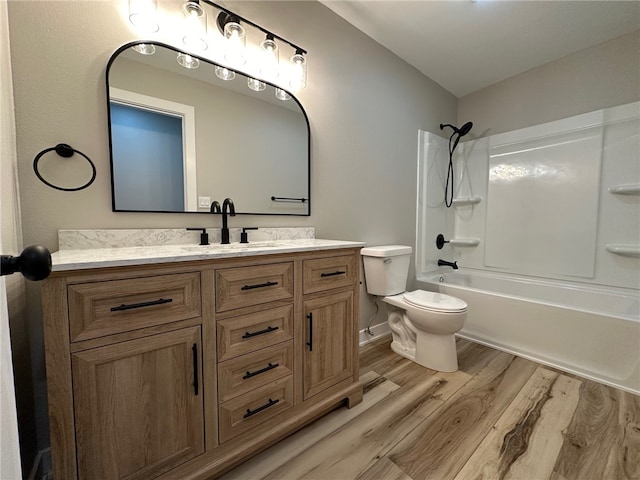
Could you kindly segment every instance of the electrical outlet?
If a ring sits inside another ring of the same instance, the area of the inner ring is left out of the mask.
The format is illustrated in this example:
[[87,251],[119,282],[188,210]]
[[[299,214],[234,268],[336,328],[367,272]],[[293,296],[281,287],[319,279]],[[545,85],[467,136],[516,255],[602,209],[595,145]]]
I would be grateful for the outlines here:
[[198,204],[199,208],[209,208],[211,204],[211,198],[208,196],[199,196],[198,199]]

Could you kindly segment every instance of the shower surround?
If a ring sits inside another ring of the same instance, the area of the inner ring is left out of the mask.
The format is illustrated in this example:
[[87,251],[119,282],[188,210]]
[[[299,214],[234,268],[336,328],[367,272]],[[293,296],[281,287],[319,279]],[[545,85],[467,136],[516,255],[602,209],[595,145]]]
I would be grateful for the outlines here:
[[[452,208],[444,207],[444,180],[448,158],[446,140],[427,132],[419,132],[417,243],[416,270],[419,288],[453,292],[447,275],[442,282],[433,280],[449,269],[437,267],[438,259],[457,261],[462,273],[470,278],[497,275],[502,281],[470,285],[457,285],[453,294],[466,300],[469,305],[468,321],[460,335],[640,394],[640,321],[638,307],[640,295],[640,104],[636,102],[505,133],[462,142],[455,163],[455,194]],[[549,301],[537,295],[540,282],[561,293],[552,303],[584,314],[550,309],[536,310],[533,304],[547,305]],[[492,296],[527,299],[515,309],[505,310],[493,299],[478,297],[478,290]],[[601,322],[589,316],[585,298],[590,298],[604,317]],[[626,358],[624,373],[620,362],[605,366],[608,351],[617,359]],[[610,302],[611,294],[632,308],[622,311]],[[436,247],[435,238],[441,232],[449,242],[440,251]],[[510,294],[507,286],[509,279],[519,285],[518,295]],[[579,298],[580,293],[586,293],[576,305],[570,305],[569,296]],[[570,344],[572,352],[569,359],[563,345]]]

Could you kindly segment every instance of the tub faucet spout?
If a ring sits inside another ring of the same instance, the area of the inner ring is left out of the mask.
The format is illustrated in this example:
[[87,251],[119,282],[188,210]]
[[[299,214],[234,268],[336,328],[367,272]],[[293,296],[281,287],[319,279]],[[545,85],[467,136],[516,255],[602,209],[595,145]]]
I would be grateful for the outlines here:
[[452,262],[447,261],[439,259],[438,262],[438,266],[449,266],[456,270],[458,269],[457,263],[456,261]]

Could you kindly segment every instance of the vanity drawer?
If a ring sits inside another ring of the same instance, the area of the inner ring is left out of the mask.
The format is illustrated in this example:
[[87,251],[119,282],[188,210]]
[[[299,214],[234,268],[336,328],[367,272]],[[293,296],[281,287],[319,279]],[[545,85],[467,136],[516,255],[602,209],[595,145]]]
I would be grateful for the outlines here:
[[219,441],[223,443],[235,437],[293,407],[293,376],[291,375],[275,381],[268,385],[261,387],[241,396],[220,404],[219,409]]
[[222,312],[278,300],[293,299],[293,262],[282,263],[254,266],[223,269],[216,271],[215,281],[216,289],[216,312]]
[[218,364],[218,377],[219,399],[221,403],[265,385],[275,380],[293,374],[293,342],[289,341],[282,344],[238,357]]
[[293,339],[293,305],[286,305],[281,307],[217,321],[217,356],[219,361],[226,360],[289,340]]
[[200,272],[186,273],[70,285],[67,290],[69,310],[69,324],[71,341],[80,341],[167,323],[199,317],[201,313]]
[[359,272],[357,260],[355,255],[343,255],[341,256],[304,260],[303,273],[304,294],[314,293],[320,291],[352,285],[357,281]]

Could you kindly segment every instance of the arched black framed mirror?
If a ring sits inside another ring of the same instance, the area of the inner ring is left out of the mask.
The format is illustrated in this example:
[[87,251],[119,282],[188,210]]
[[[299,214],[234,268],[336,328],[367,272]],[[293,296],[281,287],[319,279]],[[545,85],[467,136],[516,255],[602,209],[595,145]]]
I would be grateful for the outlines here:
[[[183,52],[165,44],[136,42],[123,46],[114,53],[107,67],[107,84],[112,180],[112,205],[114,211],[209,213],[209,203],[229,197],[234,200],[238,214],[310,215],[310,132],[308,118],[299,101],[287,91],[284,101],[276,97],[284,92],[268,82],[262,82],[264,89],[256,92],[248,87],[249,77],[236,71],[234,80],[225,81],[215,76],[216,65],[196,56],[187,59],[199,63],[198,68],[188,69],[178,63],[178,56],[185,60]],[[152,45],[153,54],[141,54],[139,45]]]

